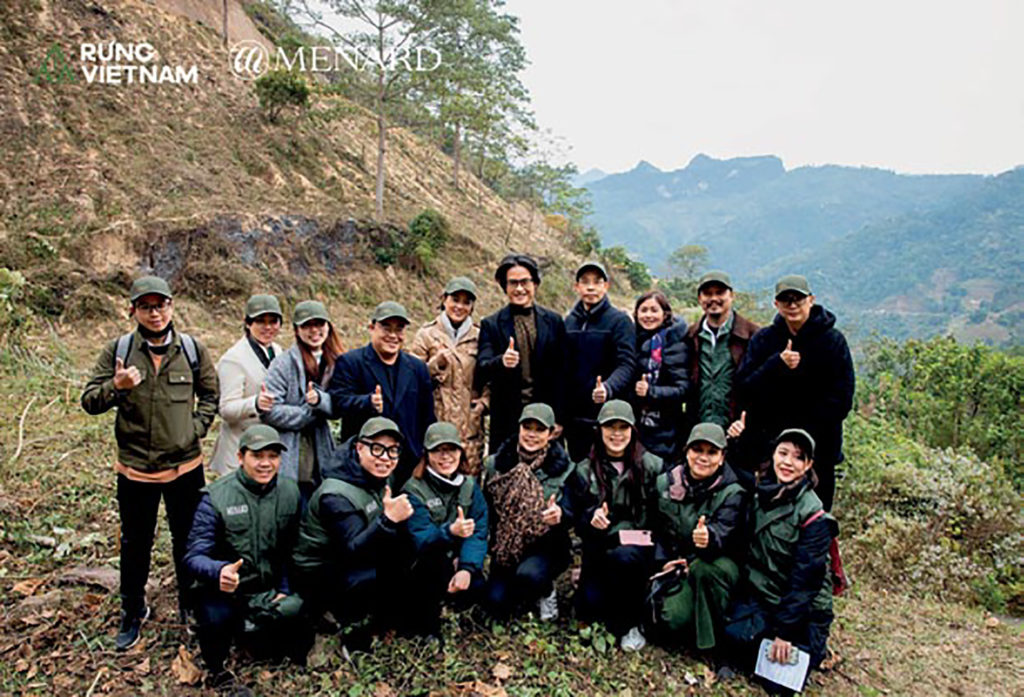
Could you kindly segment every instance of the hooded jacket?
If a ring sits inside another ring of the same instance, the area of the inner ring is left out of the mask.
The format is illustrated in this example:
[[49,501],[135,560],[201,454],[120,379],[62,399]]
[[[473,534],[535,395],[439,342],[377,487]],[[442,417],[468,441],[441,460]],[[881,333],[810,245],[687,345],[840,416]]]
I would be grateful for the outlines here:
[[687,326],[683,320],[675,319],[665,332],[662,350],[662,360],[657,380],[650,384],[646,398],[636,396],[635,385],[648,370],[648,362],[651,352],[651,342],[655,334],[663,328],[653,331],[637,327],[635,373],[622,398],[626,399],[633,404],[641,443],[649,451],[665,459],[671,459],[678,448],[684,420],[682,409],[690,387],[688,374],[690,359],[690,349],[686,340]]

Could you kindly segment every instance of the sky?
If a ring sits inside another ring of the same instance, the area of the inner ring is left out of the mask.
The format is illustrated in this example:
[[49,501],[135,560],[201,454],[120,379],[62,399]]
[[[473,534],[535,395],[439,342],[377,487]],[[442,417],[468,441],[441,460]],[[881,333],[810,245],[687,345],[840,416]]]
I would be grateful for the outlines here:
[[521,18],[521,38],[531,63],[521,78],[531,92],[537,124],[559,136],[564,157],[583,171],[596,167],[607,172],[627,171],[643,159],[666,171],[683,167],[697,152],[719,158],[768,154],[779,155],[787,168],[826,163],[884,168],[907,173],[999,173],[1024,162],[1024,3],[1019,0],[640,0],[508,0],[504,11]]

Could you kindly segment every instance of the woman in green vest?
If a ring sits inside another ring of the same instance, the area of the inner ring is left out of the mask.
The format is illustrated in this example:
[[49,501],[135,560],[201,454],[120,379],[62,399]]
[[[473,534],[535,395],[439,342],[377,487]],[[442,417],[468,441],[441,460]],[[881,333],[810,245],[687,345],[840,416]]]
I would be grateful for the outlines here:
[[752,666],[762,639],[770,639],[769,658],[777,662],[789,662],[795,647],[809,653],[811,667],[816,667],[825,657],[827,640],[832,619],[832,586],[829,571],[829,545],[838,532],[836,522],[824,511],[822,503],[813,490],[816,483],[813,462],[815,442],[803,429],[786,429],[776,438],[770,466],[758,473],[753,510],[748,533],[749,546],[745,563],[745,591],[731,609],[725,635],[734,650],[731,654],[740,656]]
[[487,550],[488,519],[486,502],[475,478],[462,472],[467,458],[458,427],[450,422],[437,422],[428,427],[424,436],[424,456],[403,488],[414,508],[406,527],[416,552],[416,558],[412,568],[412,586],[416,592],[404,595],[409,601],[404,621],[411,632],[439,638],[441,605],[446,595],[461,609],[472,605],[484,586],[483,565]]
[[539,618],[544,621],[555,620],[559,614],[554,582],[571,562],[569,526],[573,518],[569,498],[563,490],[574,468],[565,451],[554,438],[555,413],[548,404],[534,403],[525,406],[521,412],[518,435],[508,439],[483,463],[483,491],[488,502],[491,525],[490,543],[492,559],[486,597],[487,608],[494,617],[505,619],[528,604],[537,603]]
[[588,457],[578,463],[570,492],[574,498],[573,509],[577,511],[576,530],[583,543],[581,576],[575,598],[578,618],[585,622],[601,621],[617,637],[623,650],[639,650],[647,643],[640,629],[646,581],[654,569],[654,550],[648,515],[649,493],[655,479],[663,468],[662,458],[645,451],[639,440],[632,405],[622,400],[611,400],[603,405],[598,414],[596,434]]
[[710,650],[716,646],[716,633],[720,633],[724,615],[740,577],[738,562],[742,562],[744,525],[747,497],[726,459],[726,434],[718,424],[706,422],[695,425],[687,438],[684,460],[659,476],[655,482],[656,500],[653,510],[653,523],[656,541],[656,558],[662,572],[655,581],[651,598],[655,632],[660,640],[670,644],[691,646],[699,650]]

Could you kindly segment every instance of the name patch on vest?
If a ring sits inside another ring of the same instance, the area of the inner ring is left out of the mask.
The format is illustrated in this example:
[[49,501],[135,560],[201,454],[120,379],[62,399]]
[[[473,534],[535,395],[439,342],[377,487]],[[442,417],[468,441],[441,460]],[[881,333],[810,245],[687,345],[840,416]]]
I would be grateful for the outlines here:
[[232,516],[246,514],[250,511],[247,504],[242,504],[240,505],[228,506],[226,509],[226,515]]
[[364,509],[367,515],[371,514],[378,509],[378,505],[376,501],[372,501],[366,505]]
[[436,497],[428,500],[426,504],[428,508],[436,508],[443,507],[443,502],[440,498]]

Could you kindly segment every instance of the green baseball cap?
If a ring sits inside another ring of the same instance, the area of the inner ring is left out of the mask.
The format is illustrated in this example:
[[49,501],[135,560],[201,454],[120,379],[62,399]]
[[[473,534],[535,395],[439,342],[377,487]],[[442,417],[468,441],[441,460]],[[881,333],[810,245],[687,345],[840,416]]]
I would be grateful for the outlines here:
[[402,441],[403,437],[397,424],[393,421],[385,417],[377,416],[367,420],[361,428],[359,432],[359,438],[371,438],[378,435],[385,434],[392,434]]
[[597,420],[600,425],[604,425],[612,421],[620,420],[625,422],[632,426],[635,426],[635,417],[633,407],[627,402],[622,400],[614,399],[605,403],[600,410],[598,415]]
[[371,316],[371,322],[378,322],[386,319],[397,318],[403,320],[408,324],[411,321],[404,306],[397,302],[393,301],[386,301],[377,305]]
[[284,316],[279,301],[275,296],[266,294],[257,294],[250,297],[247,301],[245,307],[245,319],[252,319],[265,314],[275,314],[280,318]]
[[809,459],[813,459],[816,445],[814,439],[806,430],[798,428],[790,428],[782,431],[774,441],[774,445],[778,445],[781,442],[791,442],[799,445]]
[[313,300],[308,300],[298,303],[294,308],[292,320],[294,325],[301,326],[307,322],[317,319],[329,321],[329,317],[325,306],[321,302]]
[[719,284],[731,290],[733,289],[731,278],[728,273],[720,270],[710,270],[705,273],[699,278],[697,287],[698,293],[705,285],[713,283]]
[[554,411],[549,405],[542,403],[532,403],[524,407],[520,416],[519,423],[521,424],[529,420],[536,420],[548,429],[554,428],[556,421]]
[[239,450],[245,449],[256,451],[273,446],[279,447],[281,451],[287,450],[287,448],[281,439],[277,430],[270,426],[265,424],[257,424],[249,427],[244,431],[240,438],[239,445]]
[[604,265],[597,261],[589,260],[582,263],[577,269],[575,273],[575,280],[579,281],[581,275],[585,272],[591,270],[596,271],[602,275],[606,282],[609,278],[607,271]]
[[447,422],[436,422],[428,427],[424,436],[424,446],[426,450],[430,451],[444,444],[450,444],[458,447],[463,448],[459,432],[457,428],[454,424]]
[[478,294],[476,285],[471,279],[461,276],[452,278],[445,287],[444,291],[444,295],[451,295],[460,291],[468,293],[475,300]]
[[792,291],[807,296],[811,295],[811,291],[806,277],[799,275],[786,275],[778,280],[775,286],[775,295],[776,299],[781,293]]
[[697,423],[692,429],[686,443],[687,448],[692,444],[696,442],[707,442],[721,449],[726,448],[727,441],[725,432],[721,426],[715,423],[709,422]]
[[169,298],[173,297],[171,290],[166,280],[157,276],[144,276],[135,280],[132,284],[130,290],[130,301],[133,303],[142,297],[148,294],[157,294]]

